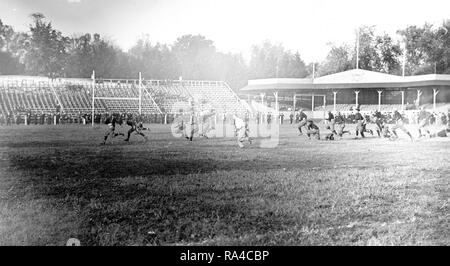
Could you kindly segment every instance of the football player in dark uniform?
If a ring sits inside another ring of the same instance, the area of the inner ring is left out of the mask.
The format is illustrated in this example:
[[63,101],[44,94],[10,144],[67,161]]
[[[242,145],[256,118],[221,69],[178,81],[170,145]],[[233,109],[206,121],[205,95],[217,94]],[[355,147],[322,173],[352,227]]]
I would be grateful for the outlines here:
[[137,122],[133,120],[129,119],[131,120],[127,120],[126,124],[130,126],[131,127],[128,131],[127,134],[127,138],[123,141],[129,141],[131,133],[135,132],[136,134],[141,136],[144,137],[145,141],[149,141],[148,140],[147,136],[143,133],[141,132],[144,130],[151,130],[148,128],[143,127],[143,123],[141,122]]
[[347,133],[351,135],[351,132],[349,131],[344,130],[345,128],[345,118],[341,115],[340,111],[339,113],[338,111],[335,117],[335,122],[337,131],[337,135],[342,138],[343,134]]
[[303,109],[300,109],[298,116],[299,123],[298,127],[299,133],[299,135],[303,135],[302,129],[301,128],[307,125],[307,116],[303,111]]
[[384,124],[383,120],[383,116],[381,112],[377,110],[373,112],[372,116],[374,117],[374,121],[377,127],[377,131],[378,137],[381,137],[381,134],[383,130],[383,124]]
[[358,135],[359,133],[363,139],[364,138],[365,138],[364,132],[365,130],[365,120],[361,113],[359,107],[358,109],[357,107],[356,112],[354,116],[354,119],[356,123],[356,139]]
[[422,129],[425,130],[428,135],[430,135],[430,131],[426,129],[425,128],[425,127],[430,125],[430,123],[431,113],[427,112],[423,107],[420,107],[420,111],[418,115],[418,124],[419,138],[424,136],[426,135],[422,133]]
[[306,128],[306,133],[309,139],[311,139],[311,136],[315,137],[318,141],[320,138],[320,132],[319,127],[315,124],[314,123],[312,119],[308,119],[307,121]]
[[394,140],[398,138],[398,136],[396,132],[397,129],[402,129],[400,130],[404,131],[410,138],[412,142],[414,140],[412,136],[409,131],[405,128],[404,123],[404,119],[402,115],[395,109],[394,112],[393,119],[395,123],[391,131],[392,132],[394,136],[391,137],[391,140]]
[[[113,138],[119,135],[125,135],[122,133],[116,133],[115,130],[116,123],[118,123],[118,119],[117,118],[115,115],[112,115],[105,120],[105,123],[108,124],[108,128],[106,132],[105,133],[103,142],[100,144],[106,144],[106,140],[107,140],[110,135],[112,139]],[[120,125],[122,123],[120,122],[119,122]]]
[[338,135],[336,131],[335,130],[335,117],[331,111],[328,111],[327,116],[326,120],[325,118],[326,124],[326,129],[330,130],[330,133],[327,134],[325,138],[327,139],[325,140],[334,140],[336,135]]

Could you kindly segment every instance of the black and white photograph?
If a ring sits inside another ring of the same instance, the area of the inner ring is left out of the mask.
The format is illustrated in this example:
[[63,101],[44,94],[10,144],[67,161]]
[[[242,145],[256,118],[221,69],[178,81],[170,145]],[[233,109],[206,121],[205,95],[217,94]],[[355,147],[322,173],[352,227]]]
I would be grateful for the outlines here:
[[[277,261],[269,247],[308,246],[450,246],[450,2],[446,0],[163,0],[0,0],[0,246],[66,246],[137,246],[182,248],[171,257],[182,263],[252,262]],[[195,247],[228,247],[222,252],[198,252]]]

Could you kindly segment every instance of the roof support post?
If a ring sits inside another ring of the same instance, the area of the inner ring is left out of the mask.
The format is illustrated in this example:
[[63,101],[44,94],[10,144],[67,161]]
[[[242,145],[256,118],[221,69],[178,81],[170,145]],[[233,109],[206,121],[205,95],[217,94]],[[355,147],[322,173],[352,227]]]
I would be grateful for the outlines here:
[[418,108],[420,105],[420,96],[422,95],[422,91],[421,89],[417,89],[417,95],[416,104]]
[[91,126],[94,126],[95,107],[95,75],[95,71],[94,69],[91,76],[92,80],[92,101],[91,118]]
[[381,95],[383,91],[381,90],[376,91],[378,92],[378,111],[381,111]]
[[336,111],[336,105],[337,91],[333,91],[333,109],[335,113]]
[[439,92],[439,90],[435,88],[433,90],[433,111],[437,110],[436,109],[436,97]]
[[293,101],[293,110],[295,113],[296,109],[296,95],[294,92]]
[[[139,103],[138,101],[139,105],[138,107],[139,115],[143,114],[142,113],[142,76],[140,71],[139,74],[139,80],[138,84],[139,88]],[[127,82],[128,84],[128,79]]]
[[356,96],[356,104],[355,102],[357,108],[359,104],[358,98],[360,91],[354,91],[354,92]]
[[[261,101],[262,106],[264,106],[264,99],[265,93],[260,93]],[[260,112],[260,120],[262,124],[263,118],[263,112]]]
[[404,106],[405,96],[405,92],[403,89],[401,92],[402,97],[401,104],[401,110],[404,111]]
[[313,93],[312,96],[312,109],[311,107],[312,113],[314,113],[314,101],[315,97]]
[[276,112],[278,115],[279,110],[278,105],[278,91],[277,91],[273,93],[275,98],[275,106]]

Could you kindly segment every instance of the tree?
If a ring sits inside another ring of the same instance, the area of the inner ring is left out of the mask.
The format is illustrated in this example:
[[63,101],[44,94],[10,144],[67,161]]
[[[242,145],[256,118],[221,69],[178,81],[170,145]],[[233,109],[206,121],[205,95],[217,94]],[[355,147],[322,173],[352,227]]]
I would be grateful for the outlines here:
[[66,70],[66,74],[70,77],[74,77],[85,78],[90,77],[93,69],[92,57],[93,55],[93,48],[91,42],[91,34],[85,34],[79,37],[75,37],[71,39],[71,44],[68,52],[70,54],[67,61]]
[[275,45],[266,40],[261,46],[253,46],[249,67],[249,77],[254,79],[259,78],[277,78],[275,77],[283,78],[304,78],[307,74],[306,67],[298,52],[293,54],[289,51],[285,50],[281,44]]
[[[375,29],[375,26],[363,26],[358,29],[359,31],[359,57],[358,68],[366,70],[375,71],[379,69],[381,64],[378,55],[375,45],[375,37],[374,33]],[[353,54],[355,55],[354,60],[356,66],[356,52]]]
[[330,43],[331,48],[325,60],[320,64],[320,68],[318,70],[318,76],[322,76],[336,73],[345,71],[354,68],[352,60],[352,54],[353,50],[350,46],[346,44],[339,46],[334,45]]
[[233,54],[229,53],[227,54],[221,53],[217,53],[215,56],[214,64],[212,67],[214,68],[212,72],[216,74],[211,79],[218,80],[222,80],[227,82],[232,89],[237,90],[243,87],[247,84],[248,76],[248,69],[243,58],[241,54]]
[[298,51],[294,54],[294,55],[290,64],[290,65],[287,77],[294,77],[301,78],[306,77],[307,73],[306,66],[300,55]]
[[132,56],[136,70],[141,72],[148,79],[177,79],[181,74],[180,66],[175,55],[167,45],[157,43],[156,45],[152,45],[148,36],[146,36],[138,40],[136,44],[129,51],[130,56]]
[[23,67],[20,63],[19,58],[14,54],[15,42],[17,33],[14,32],[13,28],[9,25],[4,24],[0,18],[0,74],[19,74],[23,71]]
[[94,34],[92,44],[92,66],[96,73],[97,77],[108,78],[113,78],[113,70],[117,62],[117,54],[119,49],[115,47],[107,41],[101,38],[99,34]]
[[178,38],[172,47],[172,49],[178,61],[181,68],[181,74],[184,79],[210,79],[214,74],[211,67],[213,65],[216,51],[213,41],[207,39],[203,36],[199,35],[185,35]]
[[2,20],[0,18],[0,50],[5,51],[9,51],[9,46],[13,38],[14,33],[13,28],[9,25],[3,24]]
[[63,75],[67,56],[66,47],[68,44],[69,39],[63,36],[61,32],[53,29],[50,22],[46,23],[44,20],[44,15],[40,13],[35,13],[30,16],[33,17],[34,25],[30,25],[31,37],[25,60],[25,68],[28,73],[34,75],[59,76]]
[[392,74],[400,74],[400,57],[402,54],[402,50],[399,43],[394,43],[393,39],[387,34],[380,36],[376,36],[375,41],[375,48],[377,52],[378,60],[377,70],[381,72]]
[[[375,35],[375,26],[363,26],[359,28],[359,55],[358,68],[366,70],[395,74],[399,74],[400,70],[400,61],[399,59],[402,53],[399,43],[394,43],[393,39],[387,34],[379,35]],[[322,62],[319,71],[319,76],[345,71],[356,67],[357,54],[356,47],[357,43],[354,48],[347,44],[339,46],[331,45],[331,49],[324,62]]]
[[448,33],[450,30],[450,20],[445,20],[440,27],[433,29],[433,25],[427,23],[421,27],[415,26],[410,26],[402,30],[399,30],[398,33],[403,36],[404,41],[406,44],[406,72],[408,75],[437,73],[450,73],[450,34]]

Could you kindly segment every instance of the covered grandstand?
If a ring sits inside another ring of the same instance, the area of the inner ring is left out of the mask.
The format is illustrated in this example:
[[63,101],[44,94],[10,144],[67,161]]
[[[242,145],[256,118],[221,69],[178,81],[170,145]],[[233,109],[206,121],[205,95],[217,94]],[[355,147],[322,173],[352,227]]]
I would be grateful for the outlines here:
[[446,111],[450,102],[450,75],[431,74],[404,77],[359,69],[355,69],[316,78],[305,78],[301,79],[289,78],[281,78],[249,80],[248,85],[240,90],[240,97],[250,102],[257,102],[280,111],[294,111],[300,108],[310,111],[314,117],[322,116],[324,110],[339,111],[351,111],[356,105],[362,105],[362,111],[371,111],[375,110],[390,111],[395,108],[404,111],[410,109],[416,109],[420,106],[436,111]]

